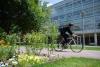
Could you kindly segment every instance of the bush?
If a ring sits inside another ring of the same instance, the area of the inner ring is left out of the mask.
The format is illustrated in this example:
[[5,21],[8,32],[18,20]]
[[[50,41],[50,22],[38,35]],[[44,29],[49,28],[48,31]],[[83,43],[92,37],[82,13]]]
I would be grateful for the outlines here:
[[[43,47],[43,44],[45,44],[46,40],[47,37],[45,36],[46,35],[40,32],[31,32],[33,33],[29,33],[25,35],[26,42],[28,45],[32,45],[37,48],[39,47]],[[40,46],[40,44],[41,44],[41,45]]]
[[19,67],[31,67],[33,65],[37,64],[41,64],[47,61],[48,58],[45,57],[45,58],[33,55],[29,55],[25,54],[23,55],[19,55],[18,57]]
[[15,47],[13,46],[0,46],[0,59],[2,60],[6,60],[10,58],[14,55],[15,51]]
[[5,39],[8,45],[15,45],[18,39],[18,35],[16,34],[9,34],[11,35],[6,35],[6,38]]
[[0,33],[1,37],[0,35],[0,46],[1,44],[4,45],[15,45],[19,37],[17,34],[7,34],[4,32],[2,33]]

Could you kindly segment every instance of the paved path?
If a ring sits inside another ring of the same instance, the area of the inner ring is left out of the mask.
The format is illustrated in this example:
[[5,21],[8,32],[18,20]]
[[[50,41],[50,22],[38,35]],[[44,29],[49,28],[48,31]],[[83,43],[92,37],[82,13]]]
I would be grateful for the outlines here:
[[[59,51],[54,51],[50,54],[49,52],[50,57],[54,58],[58,58],[59,56],[59,58],[66,57],[82,57],[91,58],[100,59],[100,51],[88,50],[83,50],[83,51],[79,53],[75,53],[68,49],[65,50],[57,52]],[[42,54],[43,54],[47,55],[48,53],[47,49],[43,49],[41,53]],[[20,48],[21,53],[22,52],[25,52],[26,50],[24,46]]]
[[[55,51],[49,55],[53,58],[56,57],[56,58],[59,57],[59,58],[64,57],[82,57],[91,58],[100,59],[100,51],[96,51],[88,50],[83,50],[83,51],[79,53],[75,53],[70,50],[66,49],[67,50],[59,51],[60,52]],[[47,55],[47,50],[43,50],[42,53],[46,53]]]

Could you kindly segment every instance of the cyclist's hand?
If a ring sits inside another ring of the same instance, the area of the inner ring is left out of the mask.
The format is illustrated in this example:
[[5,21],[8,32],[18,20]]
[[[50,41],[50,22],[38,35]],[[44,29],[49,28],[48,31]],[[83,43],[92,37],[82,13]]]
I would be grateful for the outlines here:
[[73,34],[72,37],[76,37],[78,35]]

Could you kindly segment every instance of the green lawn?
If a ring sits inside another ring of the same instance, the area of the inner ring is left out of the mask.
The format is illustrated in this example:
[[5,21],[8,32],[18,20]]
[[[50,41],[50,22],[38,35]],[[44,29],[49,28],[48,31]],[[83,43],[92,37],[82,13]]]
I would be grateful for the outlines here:
[[100,46],[85,46],[84,50],[100,50]]
[[78,58],[72,57],[74,58],[65,58],[51,62],[39,65],[33,66],[34,67],[100,67],[100,60],[96,59],[92,59],[84,58]]
[[[100,51],[100,46],[89,46],[85,45],[84,48],[84,50],[93,50]],[[81,46],[77,45],[78,46],[72,45],[73,50],[74,49],[78,49],[83,48]],[[69,49],[70,49],[70,48],[69,47]]]

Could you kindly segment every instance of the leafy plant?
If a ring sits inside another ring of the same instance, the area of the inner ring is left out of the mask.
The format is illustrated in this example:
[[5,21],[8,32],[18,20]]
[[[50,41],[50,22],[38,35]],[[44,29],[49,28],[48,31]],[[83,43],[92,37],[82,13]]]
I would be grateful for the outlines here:
[[41,64],[47,61],[49,59],[45,57],[34,56],[36,55],[31,55],[23,54],[25,55],[20,55],[18,56],[19,66],[22,67],[31,67],[32,65]]
[[11,35],[6,35],[6,42],[10,45],[15,45],[17,41],[18,37],[17,34],[9,34]]
[[29,33],[25,35],[26,44],[31,46],[30,49],[31,47],[32,51],[39,54],[44,47],[46,47],[45,42],[47,37],[45,36],[46,35],[40,32],[31,32],[33,33]]
[[14,55],[15,51],[15,47],[14,46],[10,46],[6,45],[7,46],[0,46],[0,60],[6,60],[10,58]]
[[55,44],[57,43],[58,29],[58,27],[57,23],[53,22],[48,22],[50,23],[46,23],[44,26],[43,30],[45,30],[45,34],[48,38],[48,40],[49,46],[47,47],[51,48],[55,48]]

